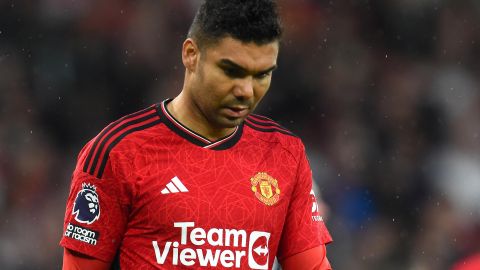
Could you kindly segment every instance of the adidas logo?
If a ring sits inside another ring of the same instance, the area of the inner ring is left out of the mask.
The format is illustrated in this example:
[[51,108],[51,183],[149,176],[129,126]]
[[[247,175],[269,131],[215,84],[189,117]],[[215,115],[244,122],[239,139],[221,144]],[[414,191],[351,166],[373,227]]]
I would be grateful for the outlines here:
[[171,179],[171,180],[161,192],[163,194],[175,193],[182,192],[188,192],[188,190],[183,184],[177,176],[176,176]]

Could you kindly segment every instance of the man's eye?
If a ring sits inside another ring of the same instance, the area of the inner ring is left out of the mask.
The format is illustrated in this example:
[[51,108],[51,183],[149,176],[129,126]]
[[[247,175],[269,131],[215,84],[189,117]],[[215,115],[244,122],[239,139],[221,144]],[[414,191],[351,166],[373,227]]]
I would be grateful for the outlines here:
[[222,70],[225,72],[224,73],[228,76],[232,78],[237,78],[242,76],[241,72],[237,71],[239,70],[226,68]]
[[258,79],[263,79],[269,77],[271,74],[271,72],[264,72],[266,73],[261,73],[254,76]]

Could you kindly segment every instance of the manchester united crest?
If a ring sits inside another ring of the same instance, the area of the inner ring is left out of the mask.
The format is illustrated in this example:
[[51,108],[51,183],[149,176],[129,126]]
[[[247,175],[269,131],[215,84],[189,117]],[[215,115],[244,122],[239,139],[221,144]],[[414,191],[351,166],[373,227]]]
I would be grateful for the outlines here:
[[279,201],[280,191],[278,184],[278,181],[266,173],[264,172],[258,172],[255,176],[250,179],[252,186],[252,190],[257,198],[266,205],[271,206],[275,204]]

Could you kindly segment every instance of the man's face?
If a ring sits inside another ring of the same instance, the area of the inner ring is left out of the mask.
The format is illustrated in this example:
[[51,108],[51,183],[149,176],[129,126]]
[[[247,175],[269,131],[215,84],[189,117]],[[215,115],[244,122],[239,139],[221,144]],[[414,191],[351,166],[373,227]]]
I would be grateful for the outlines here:
[[195,70],[192,74],[191,95],[194,105],[212,128],[231,128],[240,124],[254,109],[270,87],[272,71],[276,68],[276,63],[279,47],[278,40],[261,46],[254,43],[245,43],[229,37],[222,39],[216,44],[210,46],[200,51]]

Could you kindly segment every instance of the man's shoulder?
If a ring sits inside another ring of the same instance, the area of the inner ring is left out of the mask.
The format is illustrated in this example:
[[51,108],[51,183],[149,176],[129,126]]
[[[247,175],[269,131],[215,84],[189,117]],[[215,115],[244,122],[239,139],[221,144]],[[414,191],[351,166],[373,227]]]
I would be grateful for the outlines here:
[[80,153],[79,159],[83,164],[83,170],[99,178],[101,178],[107,162],[113,154],[120,155],[127,159],[131,158],[139,148],[152,138],[158,131],[157,127],[163,122],[157,111],[158,104],[155,104],[147,108],[124,116],[106,126],[103,130],[87,143]]
[[97,144],[106,146],[106,147],[111,149],[118,146],[134,147],[151,138],[152,134],[149,133],[152,129],[162,123],[161,117],[158,113],[158,104],[154,104],[146,108],[124,116],[112,122],[103,129],[94,139]]
[[245,120],[245,125],[253,132],[254,136],[262,140],[267,141],[278,143],[281,143],[285,145],[293,145],[297,146],[302,144],[301,138],[294,133],[277,122],[268,117],[256,114],[250,114]]

